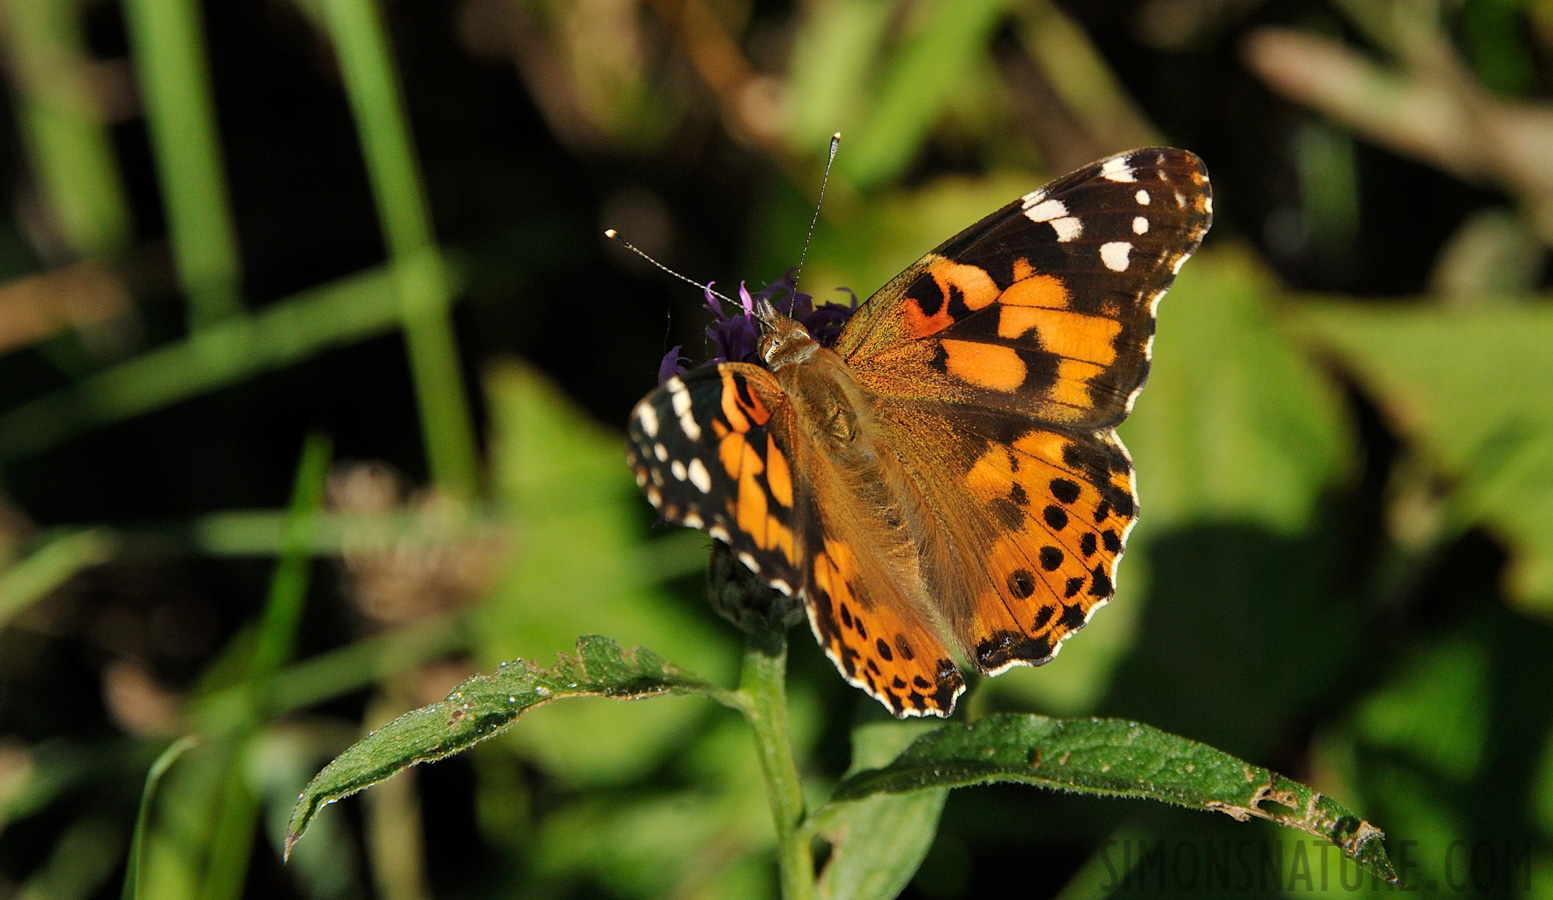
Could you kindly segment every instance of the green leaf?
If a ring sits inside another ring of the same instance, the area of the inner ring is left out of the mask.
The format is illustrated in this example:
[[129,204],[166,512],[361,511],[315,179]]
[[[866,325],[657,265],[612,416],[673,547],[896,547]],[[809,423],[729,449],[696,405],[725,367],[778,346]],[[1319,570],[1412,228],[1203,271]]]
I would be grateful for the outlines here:
[[1351,437],[1337,386],[1287,337],[1271,300],[1280,293],[1275,279],[1249,254],[1237,248],[1219,248],[1198,253],[1186,266],[1161,306],[1149,380],[1121,434],[1136,461],[1143,512],[1134,540],[1146,541],[1163,529],[1206,520],[1248,520],[1282,535],[1298,534],[1309,526],[1322,494],[1346,478]]
[[709,696],[731,706],[737,704],[728,691],[683,672],[642,647],[624,653],[612,639],[599,636],[585,636],[577,640],[575,656],[561,656],[554,668],[544,669],[522,658],[504,666],[494,675],[477,675],[455,688],[443,701],[409,712],[347,749],[309,782],[293,808],[287,835],[288,853],[321,807],[383,780],[412,765],[445,758],[499,733],[530,709],[564,697],[603,696],[621,700],[668,694],[693,694]]
[[836,800],[858,799],[881,793],[902,793],[999,782],[1017,782],[1073,792],[1151,799],[1179,806],[1222,812],[1240,821],[1261,818],[1331,841],[1349,857],[1378,876],[1394,882],[1398,879],[1385,851],[1382,832],[1323,795],[1268,770],[1251,765],[1211,747],[1132,722],[1110,719],[1062,720],[1023,715],[997,715],[966,725],[953,723],[918,739],[890,765],[850,776],[835,789]]
[[1527,608],[1545,615],[1553,613],[1553,407],[1547,403],[1547,386],[1553,383],[1553,358],[1546,350],[1553,342],[1553,310],[1543,304],[1464,309],[1330,301],[1305,305],[1300,320],[1358,376],[1387,413],[1390,421],[1421,445],[1425,459],[1454,481],[1452,520],[1458,529],[1481,521],[1504,537],[1516,555],[1508,577],[1511,594]]
[[[700,601],[689,601],[659,583],[666,552],[682,560],[682,572],[705,571],[706,536],[684,529],[659,529],[663,536],[647,541],[651,511],[631,478],[620,433],[602,428],[539,372],[517,362],[495,367],[487,379],[494,433],[492,479],[498,502],[519,536],[510,566],[477,613],[471,632],[477,657],[485,667],[521,655],[543,658],[570,650],[578,634],[609,633],[625,645],[649,646],[716,683],[728,683],[737,675],[738,637]],[[549,774],[574,787],[620,784],[641,776],[683,748],[690,733],[701,724],[704,710],[693,702],[674,702],[644,707],[565,703],[544,710],[508,739]],[[647,550],[659,555],[656,564],[644,565]],[[654,379],[643,372],[644,391]]]
[[[833,845],[828,864],[820,876],[819,893],[824,900],[891,900],[910,883],[932,844],[948,791],[947,787],[904,794],[878,794],[825,807],[816,813],[817,833]],[[913,739],[940,727],[940,723],[879,721],[861,725],[853,731],[853,759],[849,774],[888,764]]]

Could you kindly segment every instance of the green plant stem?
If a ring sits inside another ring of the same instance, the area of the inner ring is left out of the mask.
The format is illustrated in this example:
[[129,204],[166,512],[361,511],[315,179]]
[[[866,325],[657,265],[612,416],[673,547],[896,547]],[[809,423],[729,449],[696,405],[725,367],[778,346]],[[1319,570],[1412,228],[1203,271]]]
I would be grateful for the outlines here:
[[752,729],[771,804],[776,831],[782,896],[787,900],[813,900],[815,882],[812,843],[801,827],[805,816],[805,804],[791,745],[785,688],[786,640],[781,634],[766,636],[751,636],[746,645],[740,694],[744,700],[744,714]]

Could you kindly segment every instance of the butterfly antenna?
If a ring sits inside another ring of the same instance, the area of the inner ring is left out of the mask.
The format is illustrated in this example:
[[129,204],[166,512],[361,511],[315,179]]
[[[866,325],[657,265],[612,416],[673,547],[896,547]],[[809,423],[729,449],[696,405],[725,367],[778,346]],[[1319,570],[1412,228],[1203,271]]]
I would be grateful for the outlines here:
[[710,284],[702,284],[662,264],[642,250],[618,235],[617,230],[608,228],[604,233],[607,238],[617,241],[629,250],[635,253],[652,265],[673,277],[695,286],[734,306],[740,306],[738,302],[711,288]]
[[794,290],[796,294],[797,285],[818,219],[829,174],[838,151],[841,138],[840,132],[835,132],[831,138],[827,163],[824,171],[814,212],[802,250],[797,270],[794,276]]

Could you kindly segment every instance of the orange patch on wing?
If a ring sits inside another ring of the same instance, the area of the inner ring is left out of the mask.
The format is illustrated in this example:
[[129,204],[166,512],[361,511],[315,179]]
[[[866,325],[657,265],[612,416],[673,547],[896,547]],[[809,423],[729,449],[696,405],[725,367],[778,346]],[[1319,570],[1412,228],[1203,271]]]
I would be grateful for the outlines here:
[[[738,478],[737,502],[733,511],[736,527],[761,550],[779,550],[790,563],[796,561],[796,550],[792,530],[770,513],[770,495],[760,483],[758,476],[769,470],[753,446],[742,439],[723,441],[720,452],[724,466]],[[730,457],[736,457],[730,469]]]
[[965,484],[970,492],[984,498],[1006,496],[1010,491],[1014,481],[1013,460],[1006,448],[993,445],[979,458],[966,475]]
[[[998,540],[985,555],[987,571],[997,590],[990,601],[982,604],[979,616],[992,631],[1010,627],[1003,622],[1009,622],[1025,633],[1033,633],[1033,614],[1018,616],[1016,610],[1023,612],[1040,603],[1042,599],[1055,596],[1054,591],[1046,580],[1047,575],[1036,562],[1038,548],[1030,533],[1006,535]],[[1024,598],[1012,596],[1009,586],[1009,575],[1022,570],[1026,574],[1033,593]]]
[[943,304],[932,317],[924,314],[918,301],[914,299],[909,299],[900,306],[910,335],[913,339],[924,337],[942,331],[954,322],[946,310],[947,304]]
[[1116,358],[1115,340],[1122,328],[1120,321],[1061,310],[1040,310],[1039,338],[1042,349],[1072,360],[1079,360],[1102,366],[1112,365]]
[[984,308],[997,300],[1001,292],[987,271],[981,267],[955,262],[946,258],[939,258],[929,268],[929,272],[942,289],[946,298],[950,296],[952,289],[960,294],[966,307],[974,311]]
[[1045,275],[1030,275],[1016,282],[999,297],[998,335],[1006,339],[1017,339],[1033,329],[1040,329],[1052,315],[1061,315],[1068,305],[1070,297],[1063,282],[1057,278]]
[[1067,307],[1070,299],[1067,289],[1060,279],[1047,275],[1031,275],[1018,280],[1002,293],[999,299],[1000,303],[1007,306],[1032,307],[1055,309],[1063,309]]
[[948,714],[964,683],[941,640],[904,599],[885,586],[867,583],[849,544],[826,538],[823,551],[813,555],[813,584],[830,599],[829,605],[820,609],[817,627],[828,655],[847,679],[887,705],[896,715]]
[[731,434],[719,440],[718,457],[724,469],[730,477],[737,479],[740,473],[740,468],[746,459],[746,450],[753,452],[749,445],[748,441],[743,434]]
[[781,506],[791,508],[793,504],[793,487],[790,466],[785,455],[768,434],[766,458],[767,469],[766,474],[767,482],[772,496]]
[[1012,273],[1012,281],[1019,282],[1029,278],[1035,274],[1035,269],[1026,257],[1019,257],[1014,262],[1011,269]]
[[998,336],[1007,339],[1017,339],[1033,329],[1037,329],[1043,319],[1045,311],[1029,307],[1004,305],[999,307]]
[[911,338],[921,338],[938,332],[954,324],[955,320],[949,311],[949,298],[957,295],[968,309],[975,311],[985,308],[998,299],[1000,291],[987,271],[977,266],[959,263],[946,258],[937,258],[927,268],[925,274],[933,278],[943,298],[937,311],[931,317],[925,314],[919,302],[912,300],[901,305]]
[[1053,431],[1036,429],[1028,432],[1016,439],[1013,445],[1014,449],[1020,453],[1057,464],[1063,459],[1063,452],[1069,443],[1068,439]]
[[816,584],[832,597],[834,603],[846,602],[851,605],[856,606],[856,600],[849,584],[859,576],[856,560],[849,546],[836,541],[826,539],[824,543],[825,551],[817,555],[814,563]]
[[725,417],[736,432],[748,432],[753,425],[763,425],[770,419],[770,412],[752,390],[748,392],[750,400],[747,404],[740,396],[734,372],[724,368],[721,372],[722,385],[721,400],[721,409]]
[[946,369],[949,374],[976,386],[1004,392],[1014,392],[1025,382],[1027,367],[1014,348],[999,345],[955,340],[945,340],[941,342],[946,356]]
[[739,483],[738,494],[737,525],[740,530],[750,535],[757,544],[763,544],[768,510],[767,495],[756,480],[756,476],[764,469],[764,465],[752,446],[746,441],[741,443],[740,459],[738,473]]
[[773,517],[768,517],[765,542],[760,546],[766,550],[779,550],[790,565],[796,563],[796,551],[792,531]]
[[1079,408],[1088,408],[1094,404],[1088,389],[1089,382],[1104,371],[1102,367],[1091,363],[1069,359],[1062,359],[1058,367],[1057,378],[1050,392],[1051,398],[1060,403]]

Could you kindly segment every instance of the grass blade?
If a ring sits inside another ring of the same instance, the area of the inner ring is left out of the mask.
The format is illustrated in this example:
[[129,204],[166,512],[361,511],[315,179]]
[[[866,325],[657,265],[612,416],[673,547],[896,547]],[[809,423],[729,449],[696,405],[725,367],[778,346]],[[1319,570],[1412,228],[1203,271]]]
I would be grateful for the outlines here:
[[128,855],[126,875],[121,895],[122,900],[136,900],[140,895],[140,872],[144,842],[150,814],[151,804],[162,778],[171,767],[183,754],[198,742],[194,736],[185,736],[172,744],[155,760],[148,772],[145,784]]
[[18,125],[40,186],[66,245],[76,254],[113,256],[126,248],[132,237],[131,214],[104,114],[91,86],[83,21],[85,6],[53,0],[10,0],[5,5],[5,36],[15,72],[8,82],[16,93]]
[[78,384],[37,399],[0,416],[0,463],[46,450],[94,426],[125,420],[235,383],[259,373],[305,359],[332,347],[391,330],[401,318],[396,298],[397,275],[391,266],[365,271],[333,283],[305,291],[252,316],[238,317],[205,329],[185,341],[161,348],[89,377]]
[[327,439],[314,434],[306,441],[290,501],[286,537],[282,555],[272,578],[268,601],[260,622],[258,638],[249,665],[249,708],[246,727],[230,749],[222,800],[212,834],[209,861],[201,893],[204,900],[224,900],[241,896],[260,808],[259,799],[249,785],[245,767],[253,732],[261,723],[262,711],[278,670],[292,656],[307,589],[311,563],[311,530],[322,502],[332,447]]
[[324,22],[335,48],[356,124],[386,243],[400,278],[398,288],[425,444],[434,481],[451,495],[471,500],[477,493],[478,461],[473,419],[461,376],[457,348],[449,312],[452,293],[435,240],[403,100],[386,30],[373,0],[323,0]]
[[124,7],[152,145],[178,274],[189,304],[190,331],[194,331],[241,311],[241,264],[218,138],[199,8],[195,0],[128,0]]
[[107,561],[114,553],[117,543],[103,530],[69,531],[54,537],[23,560],[0,573],[0,628],[4,627],[13,617],[55,589],[81,570]]

